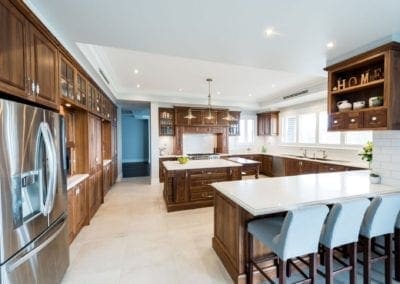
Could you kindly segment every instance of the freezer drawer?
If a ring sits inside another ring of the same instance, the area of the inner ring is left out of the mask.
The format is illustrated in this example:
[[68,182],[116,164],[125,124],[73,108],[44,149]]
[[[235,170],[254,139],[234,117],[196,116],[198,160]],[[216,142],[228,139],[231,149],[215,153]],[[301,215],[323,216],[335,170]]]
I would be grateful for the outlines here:
[[1,284],[56,284],[60,283],[69,265],[69,250],[67,242],[67,234],[66,217],[63,216],[52,226],[44,233],[25,248],[14,256],[1,266]]

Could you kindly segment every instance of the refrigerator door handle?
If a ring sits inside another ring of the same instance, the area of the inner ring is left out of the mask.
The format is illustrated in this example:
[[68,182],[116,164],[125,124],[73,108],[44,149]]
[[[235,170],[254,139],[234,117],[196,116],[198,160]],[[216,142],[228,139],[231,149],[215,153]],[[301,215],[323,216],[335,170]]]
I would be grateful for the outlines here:
[[[64,218],[61,222],[56,225],[56,227],[60,227],[54,232],[53,232],[51,236],[49,238],[48,236],[49,232],[46,233],[39,237],[32,245],[35,245],[35,243],[40,243],[36,247],[26,252],[22,252],[13,257],[14,259],[8,260],[9,264],[7,264],[7,268],[6,268],[8,272],[12,272],[13,271],[25,262],[31,258],[42,250],[58,236],[62,231],[66,225],[65,219]],[[51,231],[52,231],[56,230],[55,229],[54,227]],[[48,238],[46,239],[47,236]]]
[[49,163],[49,168],[48,189],[46,199],[43,207],[42,212],[45,216],[49,215],[53,207],[55,195],[57,174],[57,167],[56,152],[54,144],[49,126],[46,122],[40,122],[40,130],[42,135],[46,150]]

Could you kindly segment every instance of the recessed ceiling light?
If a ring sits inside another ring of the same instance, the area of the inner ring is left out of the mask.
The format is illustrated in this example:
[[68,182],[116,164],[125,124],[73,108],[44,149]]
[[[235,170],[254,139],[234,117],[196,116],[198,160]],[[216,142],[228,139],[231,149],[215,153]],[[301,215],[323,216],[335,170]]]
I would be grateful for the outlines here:
[[271,84],[271,88],[275,88],[277,86],[275,84]]
[[250,97],[253,95],[250,93],[247,95]]
[[270,27],[266,29],[265,32],[265,36],[268,38],[273,37],[277,35],[280,35],[280,33],[276,31],[274,27]]
[[220,95],[222,93],[219,91],[217,91],[217,95]]
[[332,42],[328,42],[326,45],[327,48],[330,49],[334,47],[334,42],[330,41]]
[[139,88],[142,86],[139,84],[137,84],[136,87]]
[[139,72],[139,70],[138,69],[134,69],[133,73],[134,71],[134,74],[138,74]]
[[71,107],[71,104],[70,103],[66,103],[65,106],[67,107]]
[[179,88],[178,91],[181,92],[184,90],[181,88]]

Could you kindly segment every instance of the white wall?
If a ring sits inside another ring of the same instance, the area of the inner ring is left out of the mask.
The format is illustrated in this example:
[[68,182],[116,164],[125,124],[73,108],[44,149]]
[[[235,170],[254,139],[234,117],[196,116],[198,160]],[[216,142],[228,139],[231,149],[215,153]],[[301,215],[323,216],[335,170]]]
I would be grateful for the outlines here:
[[155,184],[159,182],[159,144],[160,146],[159,137],[159,133],[158,112],[159,104],[157,103],[152,102],[150,105],[150,117],[151,131],[150,135],[151,139],[151,151],[150,155],[151,165],[151,169],[150,173],[151,177],[151,184]]

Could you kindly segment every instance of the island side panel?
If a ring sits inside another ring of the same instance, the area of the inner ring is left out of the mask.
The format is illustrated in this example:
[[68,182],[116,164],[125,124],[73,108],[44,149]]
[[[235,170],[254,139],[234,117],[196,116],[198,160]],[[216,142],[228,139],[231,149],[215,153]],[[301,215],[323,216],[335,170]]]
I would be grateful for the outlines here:
[[169,171],[164,167],[164,171],[165,180],[164,185],[164,198],[168,212],[182,210],[198,208],[202,207],[213,206],[215,190],[210,184],[216,182],[222,181],[241,180],[241,167],[235,167],[214,168],[206,169],[180,170],[178,171]]
[[[214,236],[212,242],[213,248],[219,257],[235,283],[246,283],[247,244],[246,224],[250,220],[254,219],[254,217],[231,200],[216,190],[214,202]],[[255,258],[262,258],[272,251],[255,239],[253,244],[254,252]],[[272,261],[267,261],[260,264],[261,267],[265,268],[266,272],[272,277],[276,277],[276,270]],[[254,277],[256,281],[261,276],[256,272]]]

